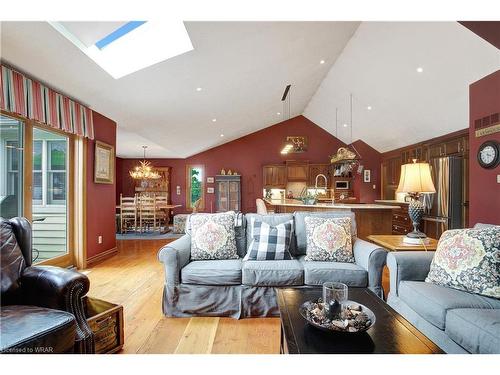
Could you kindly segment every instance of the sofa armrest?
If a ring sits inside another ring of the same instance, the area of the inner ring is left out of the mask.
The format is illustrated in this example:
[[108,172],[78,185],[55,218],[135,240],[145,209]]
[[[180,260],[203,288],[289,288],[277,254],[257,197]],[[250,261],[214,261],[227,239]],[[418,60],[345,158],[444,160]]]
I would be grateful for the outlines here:
[[25,269],[20,280],[21,287],[20,296],[23,304],[32,305],[66,311],[74,315],[77,323],[77,333],[75,345],[75,353],[94,353],[94,344],[92,332],[87,322],[82,298],[87,294],[90,284],[88,277],[85,275],[76,271],[58,267],[48,266],[33,266]]
[[368,287],[380,297],[383,297],[382,280],[382,275],[384,266],[386,263],[387,251],[379,246],[361,239],[357,239],[354,243],[353,250],[356,264],[364,268],[368,273]]
[[158,254],[158,258],[165,266],[165,276],[167,284],[175,285],[179,284],[180,274],[180,270],[189,263],[190,259],[191,243],[191,239],[190,235],[187,234],[161,248]]
[[424,281],[429,272],[431,263],[434,256],[435,251],[413,251],[409,252],[392,252],[387,255],[387,264],[390,274],[390,292],[396,295],[398,294],[399,283],[404,280],[415,281]]

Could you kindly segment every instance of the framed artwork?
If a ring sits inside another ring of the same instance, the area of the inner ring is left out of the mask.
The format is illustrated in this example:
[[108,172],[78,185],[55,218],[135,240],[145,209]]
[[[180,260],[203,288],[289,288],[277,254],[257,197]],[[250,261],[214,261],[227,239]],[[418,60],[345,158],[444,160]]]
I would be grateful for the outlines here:
[[214,183],[214,177],[207,177],[207,183]]
[[285,142],[293,145],[293,147],[290,153],[300,153],[304,152],[308,150],[308,140],[306,136],[287,136]]
[[208,187],[207,189],[207,193],[210,194],[214,194],[214,187]]
[[371,170],[367,169],[365,169],[363,173],[364,173],[363,177],[363,181],[366,183],[372,182],[371,181]]
[[114,147],[110,145],[100,141],[95,141],[94,170],[94,183],[107,184],[113,184],[114,180],[115,154]]

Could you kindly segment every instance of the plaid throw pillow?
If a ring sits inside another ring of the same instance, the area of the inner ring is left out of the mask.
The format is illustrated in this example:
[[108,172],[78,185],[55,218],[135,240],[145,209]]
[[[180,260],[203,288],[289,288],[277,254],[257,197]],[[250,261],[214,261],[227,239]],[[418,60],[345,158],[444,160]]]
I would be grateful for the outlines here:
[[259,220],[251,219],[252,236],[252,240],[247,254],[243,260],[283,260],[292,259],[289,251],[292,235],[293,222],[291,221],[273,226]]

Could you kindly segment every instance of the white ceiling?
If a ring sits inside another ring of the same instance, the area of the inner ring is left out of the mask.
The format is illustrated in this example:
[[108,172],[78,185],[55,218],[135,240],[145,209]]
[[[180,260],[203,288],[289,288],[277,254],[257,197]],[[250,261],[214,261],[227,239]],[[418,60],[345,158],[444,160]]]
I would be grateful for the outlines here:
[[[1,26],[1,57],[6,62],[66,93],[118,123],[117,155],[124,157],[142,157],[142,144],[148,145],[148,157],[185,157],[282,121],[276,112],[282,112],[281,96],[286,84],[291,83],[291,117],[301,114],[327,73],[357,28],[360,22],[185,22],[186,27],[194,47],[191,51],[117,80],[113,79],[48,24],[43,22],[3,22]],[[95,27],[95,22],[89,23],[87,32],[83,23],[64,22],[65,26],[73,30],[84,41],[91,43],[110,30],[109,24]],[[196,87],[203,87],[201,92],[196,91]]]
[[[363,22],[357,30],[311,100],[304,112],[304,116],[335,135],[335,109],[338,108],[339,138],[346,142],[361,139],[379,151],[383,152],[466,128],[469,122],[468,100],[469,84],[495,71],[500,69],[500,50],[456,22]],[[353,125],[351,138],[349,95],[353,93]],[[423,67],[423,73],[416,72],[417,67]],[[372,110],[367,110],[367,106],[372,106]]]
[[[194,50],[117,80],[113,79],[48,24],[44,22],[2,22],[0,57],[6,62],[47,83],[117,122],[118,126],[117,155],[124,157],[142,157],[142,145],[148,145],[148,157],[186,157],[276,123],[283,119],[275,113],[283,112],[280,99],[285,85],[291,82],[291,117],[302,114],[335,135],[335,108],[339,108],[338,135],[345,142],[361,139],[380,151],[385,151],[468,127],[468,84],[500,68],[500,51],[456,22],[335,22],[185,22]],[[91,44],[119,26],[123,22],[64,22],[65,26],[86,43]],[[349,93],[354,96],[352,138],[350,134]],[[420,74],[415,71],[420,65],[425,70]]]

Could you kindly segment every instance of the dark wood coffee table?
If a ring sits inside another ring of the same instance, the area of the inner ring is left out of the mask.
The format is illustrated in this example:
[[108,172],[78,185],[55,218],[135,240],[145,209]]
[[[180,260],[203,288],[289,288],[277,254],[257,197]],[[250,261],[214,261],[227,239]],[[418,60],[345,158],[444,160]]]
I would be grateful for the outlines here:
[[290,288],[276,289],[276,293],[280,312],[281,326],[281,353],[290,354],[315,354],[330,353],[334,354],[353,353],[372,353],[423,354],[443,353],[442,350],[370,290],[366,288],[349,288],[349,299],[369,307],[374,313],[376,317],[376,324],[365,333],[355,334],[331,333],[324,332],[308,324],[299,313],[299,306],[306,301],[321,298],[322,288],[315,288]]

